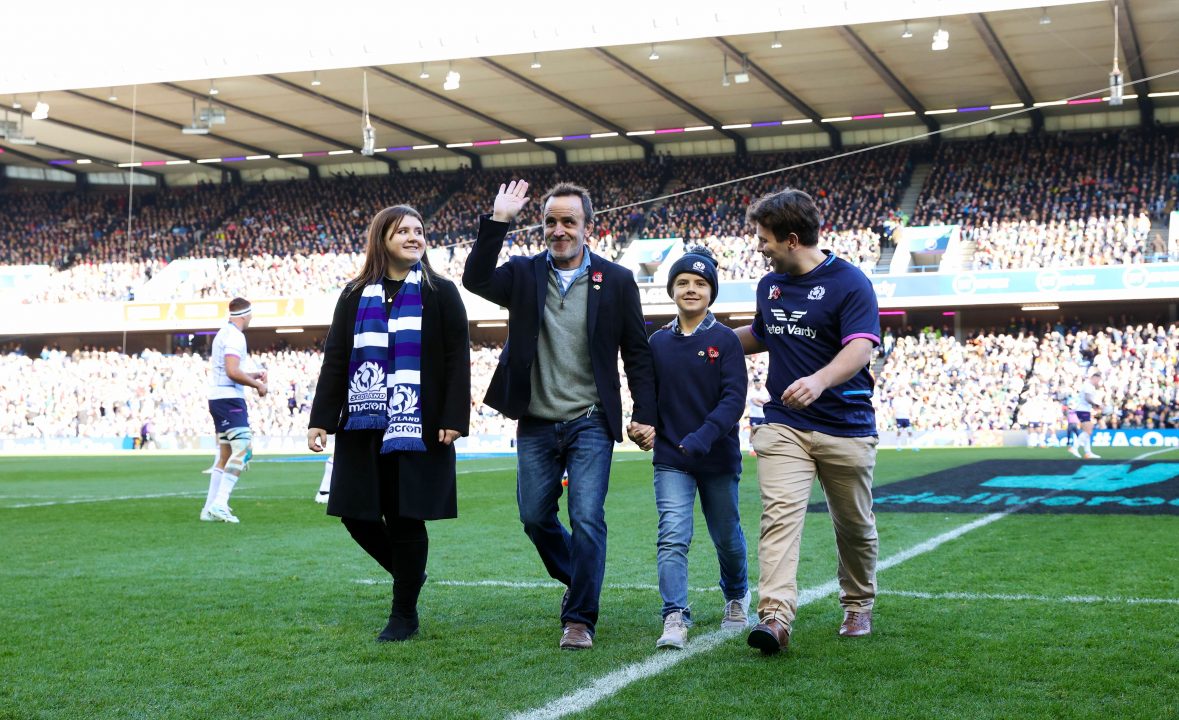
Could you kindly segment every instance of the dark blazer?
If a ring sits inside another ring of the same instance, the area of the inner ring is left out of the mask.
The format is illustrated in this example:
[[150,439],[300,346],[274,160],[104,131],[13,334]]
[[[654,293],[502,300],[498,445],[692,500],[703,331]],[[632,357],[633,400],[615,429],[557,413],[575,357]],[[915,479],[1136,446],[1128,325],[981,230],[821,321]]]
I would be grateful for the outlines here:
[[422,283],[421,390],[423,437],[427,452],[397,452],[381,457],[379,453],[383,430],[342,431],[347,419],[348,364],[353,348],[355,321],[361,295],[360,290],[341,292],[326,341],[324,358],[308,425],[336,434],[335,459],[327,511],[329,515],[372,520],[380,518],[381,458],[386,466],[396,457],[400,516],[427,520],[457,517],[455,447],[437,442],[439,428],[457,430],[464,436],[468,435],[470,411],[470,348],[466,310],[455,283],[435,276],[434,290]]
[[[531,399],[531,369],[537,353],[539,334],[542,323],[550,268],[547,251],[532,257],[513,257],[501,266],[495,267],[509,224],[498,222],[485,215],[481,219],[478,238],[466,261],[462,283],[470,292],[509,309],[508,339],[486,393],[485,404],[516,420],[525,414]],[[615,441],[622,442],[622,412],[617,361],[620,350],[634,404],[633,421],[654,426],[656,417],[653,364],[636,283],[632,272],[595,254],[590,253],[587,328],[592,369],[602,408]]]

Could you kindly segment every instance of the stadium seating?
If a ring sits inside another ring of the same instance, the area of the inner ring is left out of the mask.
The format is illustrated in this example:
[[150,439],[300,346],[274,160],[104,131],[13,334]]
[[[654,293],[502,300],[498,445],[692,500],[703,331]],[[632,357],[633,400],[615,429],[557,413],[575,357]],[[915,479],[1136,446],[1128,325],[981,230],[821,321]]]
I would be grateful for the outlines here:
[[[1027,427],[1020,410],[1032,399],[1044,396],[1058,404],[1068,403],[1090,366],[1102,370],[1110,398],[1097,427],[1124,428],[1179,428],[1179,324],[1084,327],[1016,322],[1013,327],[976,332],[964,342],[933,328],[899,334],[887,333],[875,364],[878,423],[881,430],[895,429],[888,402],[900,392],[910,390],[915,398],[912,420],[915,430],[1006,430]],[[0,437],[135,437],[144,421],[153,420],[157,434],[196,438],[210,434],[206,404],[208,360],[192,353],[165,355],[150,350],[133,356],[110,350],[88,349],[68,353],[48,347],[32,358],[12,344],[0,352],[0,377],[22,377],[22,382],[0,383]],[[315,351],[278,348],[251,353],[252,359],[268,371],[270,392],[265,399],[247,391],[252,426],[259,436],[304,436],[322,355]],[[514,424],[481,403],[498,359],[500,347],[483,345],[472,348],[472,433],[476,435],[514,435]],[[765,355],[749,357],[750,379],[766,377]],[[624,385],[624,414],[632,406]]]
[[[425,216],[438,271],[458,278],[481,214],[488,211],[496,186],[516,176],[530,179],[533,198],[500,258],[540,251],[539,195],[560,179],[588,186],[598,212],[593,248],[614,259],[631,236],[679,238],[708,245],[718,257],[722,280],[757,279],[767,269],[743,216],[751,198],[791,185],[815,196],[823,218],[820,243],[871,273],[896,227],[905,221],[898,208],[918,151],[898,146],[822,162],[828,151],[679,158],[661,155],[646,161],[358,177],[345,174],[316,181],[292,181],[155,190],[136,194],[129,211],[124,193],[9,191],[0,194],[0,265],[46,264],[54,271],[18,298],[25,303],[130,299],[170,261],[180,258],[216,258],[219,264],[202,276],[168,289],[170,299],[218,296],[307,294],[333,291],[356,273],[368,220],[377,208],[402,201],[415,205]],[[1035,134],[944,142],[936,148],[911,224],[961,223],[975,269],[1039,268],[1132,263],[1169,259],[1169,248],[1157,223],[1179,198],[1179,148],[1166,134],[1127,132],[1085,136]],[[650,198],[665,198],[643,206],[623,207]],[[716,187],[708,186],[740,178],[750,179]]]

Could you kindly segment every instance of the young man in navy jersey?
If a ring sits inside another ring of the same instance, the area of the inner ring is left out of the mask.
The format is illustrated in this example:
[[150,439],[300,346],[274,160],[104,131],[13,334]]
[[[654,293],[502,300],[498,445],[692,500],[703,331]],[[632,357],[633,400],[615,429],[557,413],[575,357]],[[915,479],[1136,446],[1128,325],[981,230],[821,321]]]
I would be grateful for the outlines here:
[[747,379],[743,350],[733,331],[718,322],[709,310],[718,290],[716,261],[706,247],[694,247],[672,265],[667,287],[679,313],[668,328],[656,332],[650,339],[655,369],[657,416],[653,460],[656,503],[658,514],[657,566],[665,629],[655,645],[662,648],[684,648],[691,619],[688,603],[688,550],[692,542],[695,498],[699,490],[703,513],[719,559],[721,588],[725,602],[721,625],[725,628],[746,628],[749,599],[746,546],[738,509],[738,486],[742,461],[737,427],[744,409]]
[[764,405],[766,423],[753,428],[752,444],[758,456],[758,472],[763,504],[759,545],[759,622],[749,634],[747,643],[769,655],[787,648],[797,607],[797,572],[802,529],[813,480],[819,478],[835,528],[841,603],[845,615],[838,635],[856,637],[870,635],[878,545],[871,490],[878,438],[872,402],[873,381],[867,367],[880,340],[878,305],[870,282],[861,270],[817,246],[820,218],[812,197],[798,190],[785,190],[762,197],[751,205],[746,215],[757,231],[759,249],[773,268],[759,283],[753,325],[736,330],[746,354],[769,351],[768,388],[772,399]]

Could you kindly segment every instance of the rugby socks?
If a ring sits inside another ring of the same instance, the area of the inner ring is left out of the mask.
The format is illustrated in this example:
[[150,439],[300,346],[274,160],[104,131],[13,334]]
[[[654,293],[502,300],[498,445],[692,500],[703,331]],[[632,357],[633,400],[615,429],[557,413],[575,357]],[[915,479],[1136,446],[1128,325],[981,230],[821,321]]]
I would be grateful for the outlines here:
[[209,487],[205,504],[202,512],[208,512],[210,508],[214,505],[219,492],[221,482],[223,473],[222,469],[214,467],[210,474]]
[[332,473],[334,465],[334,456],[328,458],[318,493],[322,495],[330,493],[330,488]]
[[226,507],[228,503],[229,496],[238,480],[238,476],[233,475],[227,472],[223,471],[221,475],[219,488],[216,495],[215,506]]

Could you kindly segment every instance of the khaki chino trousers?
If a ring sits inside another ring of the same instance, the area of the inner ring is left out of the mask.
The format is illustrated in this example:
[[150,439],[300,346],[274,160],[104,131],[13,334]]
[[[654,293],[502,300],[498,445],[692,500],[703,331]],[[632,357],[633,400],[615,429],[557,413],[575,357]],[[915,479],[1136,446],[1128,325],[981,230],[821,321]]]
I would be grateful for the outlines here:
[[813,482],[817,475],[825,495],[836,537],[841,606],[849,612],[864,612],[872,609],[876,591],[875,571],[878,552],[878,542],[871,491],[878,439],[874,436],[847,438],[799,430],[777,422],[754,426],[751,441],[758,458],[758,474],[763,506],[758,551],[760,568],[758,615],[762,621],[773,617],[791,628],[798,604],[797,573],[802,532]]

